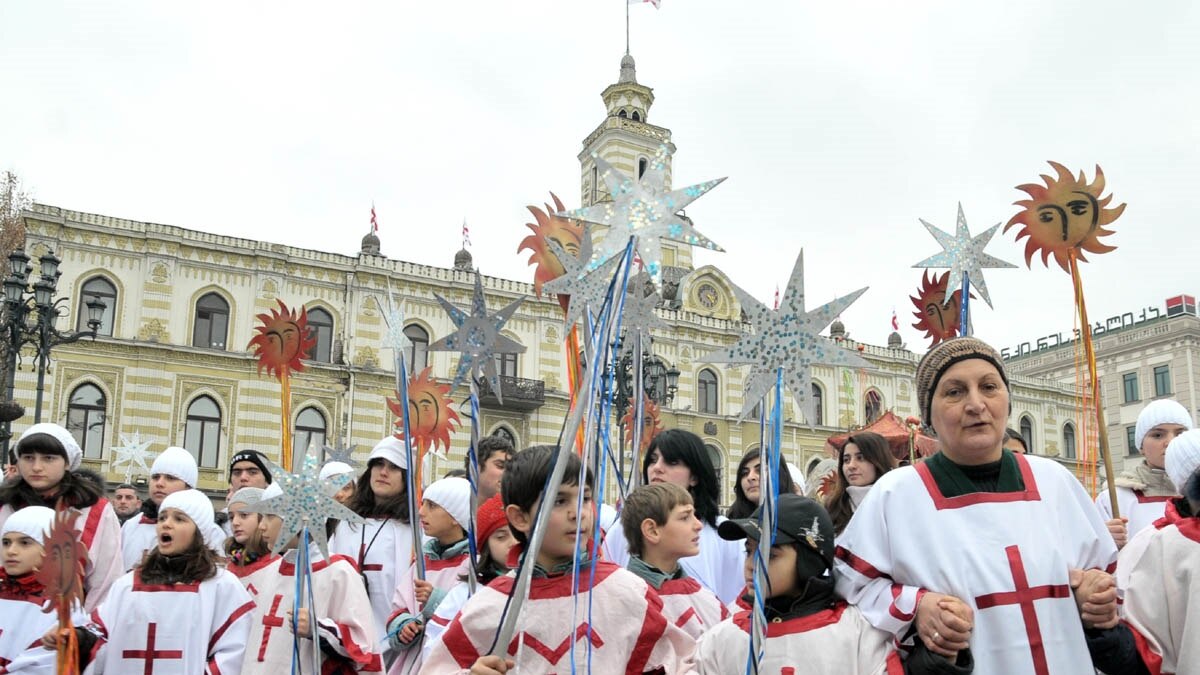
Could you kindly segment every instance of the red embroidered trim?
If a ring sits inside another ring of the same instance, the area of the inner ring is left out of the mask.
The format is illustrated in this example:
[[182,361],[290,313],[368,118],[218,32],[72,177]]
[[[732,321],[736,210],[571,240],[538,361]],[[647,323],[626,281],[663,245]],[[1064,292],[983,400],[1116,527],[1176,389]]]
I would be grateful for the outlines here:
[[210,639],[207,651],[211,652],[214,647],[227,629],[235,622],[244,615],[255,610],[255,604],[252,600],[247,602],[235,610],[231,614],[218,628],[213,634]]
[[248,565],[227,565],[226,568],[231,574],[240,579],[260,570],[274,562],[281,557],[277,555],[268,554],[267,556],[256,561]]
[[90,509],[88,515],[84,528],[80,536],[80,540],[84,547],[90,550],[95,535],[100,523],[101,518],[106,508],[110,508],[108,500],[104,498],[100,498]]
[[[797,634],[814,630],[838,623],[849,605],[844,601],[838,601],[832,608],[820,611],[810,615],[768,623],[766,634],[768,638]],[[742,630],[748,634],[751,627],[752,619],[750,611],[744,610],[734,615],[733,622]]]
[[938,486],[927,464],[921,463],[917,465],[916,469],[926,488],[937,510],[962,508],[983,503],[1000,503],[1020,501],[1040,501],[1040,496],[1031,467],[1023,455],[1015,454],[1014,457],[1017,462],[1025,487],[1025,491],[994,493],[980,492],[954,497],[945,497]]
[[840,559],[857,572],[872,579],[877,578],[882,578],[893,581],[891,576],[880,571],[868,562],[857,556],[841,546],[837,546],[835,550],[835,557]]
[[155,585],[147,584],[143,584],[141,580],[141,568],[135,568],[133,579],[132,590],[138,592],[182,592],[197,593],[200,586],[200,582],[189,584],[159,584]]

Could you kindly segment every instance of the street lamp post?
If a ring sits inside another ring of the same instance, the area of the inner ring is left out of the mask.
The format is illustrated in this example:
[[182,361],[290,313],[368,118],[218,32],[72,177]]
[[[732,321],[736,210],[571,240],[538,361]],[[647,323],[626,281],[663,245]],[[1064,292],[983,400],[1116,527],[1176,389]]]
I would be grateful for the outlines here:
[[[22,250],[15,250],[8,258],[10,275],[3,281],[4,292],[3,313],[0,319],[6,368],[4,387],[6,399],[0,406],[7,408],[14,407],[15,375],[22,347],[28,344],[34,347],[38,372],[35,411],[35,423],[41,422],[46,372],[49,365],[51,350],[56,346],[77,341],[85,337],[95,338],[107,307],[99,297],[94,296],[85,303],[88,311],[87,331],[59,331],[55,325],[58,317],[69,311],[63,306],[69,301],[66,297],[55,298],[57,282],[62,273],[57,269],[62,260],[49,250],[39,260],[39,279],[32,280],[33,269],[28,255]],[[9,414],[0,414],[0,442],[6,457],[11,437],[11,421],[21,415],[6,419]]]
[[[642,360],[642,389],[646,396],[658,405],[669,405],[678,389],[679,370],[673,367],[669,367],[657,356],[650,355]],[[618,362],[615,380],[617,388],[616,412],[619,425],[620,470],[624,476],[626,457],[625,437],[626,427],[625,418],[630,408],[634,394],[634,361],[632,352],[627,352]],[[636,471],[638,467],[630,467]],[[638,420],[633,423],[642,423]]]

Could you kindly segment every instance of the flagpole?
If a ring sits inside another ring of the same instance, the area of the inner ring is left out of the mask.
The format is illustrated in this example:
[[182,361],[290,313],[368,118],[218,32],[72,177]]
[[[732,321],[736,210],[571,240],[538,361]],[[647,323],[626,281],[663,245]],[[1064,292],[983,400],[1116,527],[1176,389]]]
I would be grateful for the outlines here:
[[624,0],[625,7],[626,47],[625,55],[630,55],[630,39],[629,32],[630,34],[629,15],[629,0]]

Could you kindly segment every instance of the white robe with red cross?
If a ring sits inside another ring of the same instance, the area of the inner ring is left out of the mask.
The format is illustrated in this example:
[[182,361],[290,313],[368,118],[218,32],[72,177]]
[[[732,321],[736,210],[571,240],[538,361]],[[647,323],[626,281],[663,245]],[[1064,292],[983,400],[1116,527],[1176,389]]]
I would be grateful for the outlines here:
[[[460,583],[460,577],[468,573],[470,564],[468,551],[445,559],[434,559],[426,555],[426,580],[435,588],[435,596],[431,596],[430,601],[435,601],[439,607],[448,592]],[[421,615],[423,609],[416,600],[414,594],[414,584],[416,572],[415,563],[406,572],[397,584],[393,598],[393,611],[389,617],[389,625],[393,618],[402,614],[407,614],[415,617]],[[429,636],[423,631],[419,638],[406,649],[400,651],[388,671],[389,675],[406,675],[418,673],[424,654],[423,643]]]
[[[84,574],[84,589],[86,593],[83,606],[84,612],[90,612],[103,602],[111,586],[124,572],[121,551],[121,525],[110,502],[101,497],[93,506],[81,509],[75,525],[80,541],[88,551],[88,559]],[[13,511],[11,506],[5,505],[0,510],[0,529]]]
[[[318,636],[337,656],[322,653],[322,672],[382,673],[383,666],[380,654],[375,644],[375,630],[366,593],[353,561],[340,555],[324,560],[314,545],[311,553],[313,560],[312,584],[317,620],[310,622]],[[242,580],[257,590],[241,673],[245,675],[279,675],[290,671],[295,641],[287,615],[294,610],[296,571],[294,553],[286,558],[273,557],[267,565],[244,576]],[[300,638],[300,664],[312,664],[315,640]]]
[[[1156,532],[1179,521],[1182,517],[1174,503],[1168,501],[1164,510],[1163,516],[1154,522],[1151,527],[1146,528],[1130,538],[1125,546],[1118,554],[1117,567],[1114,574],[1118,587],[1120,597],[1122,617],[1124,614],[1124,593],[1129,584],[1130,575],[1145,551]],[[1174,499],[1183,499],[1181,496]]]
[[[43,605],[49,601],[41,593],[42,587],[37,585],[35,594],[33,588],[22,589],[7,582],[4,571],[0,568],[0,674],[19,673],[33,675],[51,675],[56,672],[56,652],[42,647],[41,638],[58,620],[57,611],[43,612]],[[87,615],[77,611],[73,617],[73,625],[83,625],[87,620]]]
[[[744,576],[745,550],[743,542],[726,540],[720,537],[716,528],[706,522],[701,530],[698,555],[679,559],[679,563],[686,573],[712,592],[724,603],[734,602],[744,587]],[[602,547],[605,559],[622,567],[627,567],[629,562],[628,544],[622,527],[612,527],[605,537]],[[717,517],[718,524],[724,521],[725,517]]]
[[1200,518],[1185,518],[1154,532],[1143,554],[1133,567],[1125,594],[1125,610],[1128,623],[1134,631],[1139,652],[1151,673],[1200,673],[1200,553]]
[[[571,574],[533,578],[517,627],[516,633],[504,653],[515,660],[518,671],[525,675],[572,672],[572,656],[576,672],[641,674],[661,667],[668,674],[680,672],[694,652],[694,640],[665,618],[658,594],[637,575],[602,560],[596,564],[590,620],[587,589],[581,590],[574,603]],[[477,590],[431,651],[420,672],[424,675],[435,675],[467,673],[473,663],[490,649],[515,577],[508,574]],[[580,570],[581,583],[586,587],[590,569]]]
[[254,604],[238,579],[220,568],[214,577],[194,584],[148,585],[140,582],[140,569],[127,573],[113,584],[108,598],[92,615],[88,628],[99,637],[93,673],[115,675],[214,675],[240,673]]
[[374,625],[377,632],[376,641],[386,663],[392,659],[392,651],[386,642],[386,624],[392,610],[392,598],[400,577],[413,561],[412,534],[411,526],[396,519],[366,518],[364,524],[353,524],[343,521],[339,523],[329,543],[330,555],[343,555],[353,560],[368,582],[368,593]]
[[664,581],[657,591],[663,603],[663,614],[674,624],[695,639],[716,626],[730,616],[729,611],[712,592],[700,585],[696,580],[688,577]]
[[[141,514],[126,521],[120,528],[120,538],[124,570],[128,571],[141,562],[144,554],[157,545],[157,519]],[[225,558],[225,553],[223,547],[225,539],[223,531],[214,523],[210,523],[201,533],[207,546],[220,558]]]
[[[796,675],[803,673],[874,675],[903,675],[903,666],[889,635],[871,626],[857,609],[839,601],[834,607],[806,616],[767,624],[763,659],[759,672],[765,674]],[[698,642],[693,674],[698,675],[741,675],[747,672],[747,664],[752,615],[747,609],[706,631]]]
[[[1118,506],[1122,516],[1129,519],[1127,526],[1127,541],[1136,536],[1139,532],[1152,527],[1154,522],[1164,516],[1166,506],[1172,496],[1149,496],[1140,490],[1117,486],[1116,490]],[[1100,490],[1094,501],[1105,521],[1113,519],[1111,501],[1106,487]]]
[[908,633],[922,593],[930,591],[956,596],[973,609],[975,622],[971,642],[976,675],[1093,675],[1078,609],[1069,586],[1069,569],[1112,569],[1117,551],[1105,525],[1078,480],[1058,463],[1037,456],[1015,455],[1024,491],[943,496],[927,463],[888,472],[875,484],[838,541],[836,566],[838,594],[857,606],[873,625],[901,639],[913,640]]

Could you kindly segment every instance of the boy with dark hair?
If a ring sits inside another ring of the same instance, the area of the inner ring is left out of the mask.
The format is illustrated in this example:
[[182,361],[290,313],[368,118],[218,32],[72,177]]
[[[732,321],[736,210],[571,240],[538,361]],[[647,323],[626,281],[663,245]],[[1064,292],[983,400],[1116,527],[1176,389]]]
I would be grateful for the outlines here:
[[[694,649],[693,639],[665,618],[658,595],[640,578],[608,562],[591,560],[585,541],[594,524],[590,471],[579,486],[581,464],[575,453],[567,453],[559,460],[567,463],[561,484],[546,522],[538,525],[546,529],[540,550],[535,552],[534,572],[516,634],[499,656],[487,656],[516,578],[509,573],[477,592],[466,604],[429,655],[421,672],[427,674],[472,672],[488,675],[510,672],[519,658],[522,673],[569,672],[574,663],[590,663],[591,672],[614,673],[679,672]],[[501,493],[514,536],[523,547],[529,539],[548,475],[559,450],[553,446],[534,446],[516,454],[504,472]],[[578,554],[578,580],[571,575]],[[578,598],[572,593],[577,581]]]
[[[893,646],[891,636],[871,626],[857,609],[835,595],[832,566],[835,551],[832,518],[817,501],[797,495],[784,493],[778,497],[775,542],[771,548],[763,591],[768,624],[763,648],[764,658],[759,672],[784,672],[803,658],[807,671],[825,673],[887,673],[964,675],[973,671],[973,662],[968,649],[958,653],[956,663],[927,651],[920,641],[903,665]],[[696,671],[701,675],[746,673],[752,617],[751,610],[743,610],[704,634],[698,641]],[[749,518],[725,521],[718,527],[720,536],[729,540],[746,539],[747,559],[744,572],[748,588],[752,585],[755,553],[759,544],[761,507]]]
[[[479,504],[500,492],[502,478],[509,461],[513,458],[514,449],[512,443],[505,437],[492,435],[481,438],[476,449],[476,458],[478,463],[479,473],[477,488]],[[469,456],[464,463],[469,464]],[[464,466],[469,471],[471,467]]]
[[703,522],[697,518],[691,495],[684,489],[672,483],[657,483],[636,488],[626,497],[621,515],[621,521],[630,554],[628,569],[656,589],[664,605],[664,613],[669,620],[696,639],[729,616],[729,612],[716,596],[690,577],[679,563],[680,558],[697,555]]

